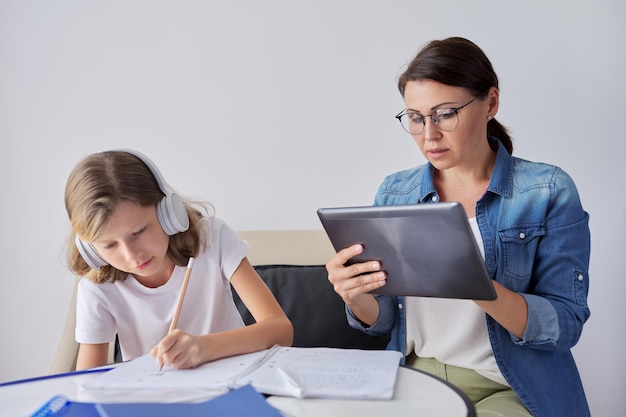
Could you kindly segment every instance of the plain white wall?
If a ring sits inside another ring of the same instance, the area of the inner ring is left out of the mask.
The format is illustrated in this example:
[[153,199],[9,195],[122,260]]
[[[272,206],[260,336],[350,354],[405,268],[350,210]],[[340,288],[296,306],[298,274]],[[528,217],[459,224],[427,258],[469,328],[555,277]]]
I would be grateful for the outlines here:
[[510,2],[454,0],[442,3],[401,0],[383,2],[358,0],[297,2],[285,0],[225,2],[140,0],[87,2],[75,0],[40,1],[0,0],[0,169],[1,203],[0,382],[46,373],[55,351],[67,311],[73,278],[64,265],[63,251],[69,227],[63,204],[64,181],[74,164],[88,153],[118,147],[132,147],[147,153],[160,167],[167,180],[182,193],[208,200],[216,205],[217,214],[237,229],[281,229],[320,228],[315,209],[325,206],[370,204],[383,175],[424,162],[418,150],[393,117],[404,105],[395,85],[397,76],[422,44],[433,38],[461,35],[476,41],[490,57],[501,80],[501,105],[498,119],[513,130],[517,156],[558,164],[573,176],[592,222],[591,316],[575,353],[594,415],[606,415],[626,407],[626,362],[624,354],[624,265],[626,221],[624,142],[626,7],[622,0],[571,0]]

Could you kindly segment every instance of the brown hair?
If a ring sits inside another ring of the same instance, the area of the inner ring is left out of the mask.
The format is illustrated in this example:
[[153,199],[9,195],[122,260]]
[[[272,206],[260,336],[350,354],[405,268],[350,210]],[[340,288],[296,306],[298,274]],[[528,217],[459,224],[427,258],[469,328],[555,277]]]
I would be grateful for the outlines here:
[[[82,257],[73,241],[77,233],[83,241],[90,242],[95,241],[106,226],[112,212],[121,201],[132,201],[144,207],[154,206],[165,196],[152,173],[140,159],[129,153],[121,151],[108,151],[89,155],[79,162],[69,175],[65,191],[65,207],[72,225],[72,231],[68,245],[68,267],[76,274],[86,276],[96,283],[126,279],[128,273],[106,265],[98,271],[92,270]],[[189,230],[170,236],[169,240],[168,255],[176,265],[186,265],[189,257],[197,255],[204,242],[202,234],[202,219],[213,214],[212,205],[183,199],[189,216]]]
[[[453,37],[442,40],[434,40],[425,45],[411,62],[405,71],[398,79],[398,86],[400,93],[404,96],[405,87],[408,81],[430,80],[451,86],[462,87],[478,98],[485,98],[491,87],[498,88],[498,78],[489,60],[482,50],[474,43],[466,39],[458,37]],[[488,135],[496,137],[504,146],[511,155],[513,151],[512,139],[506,127],[501,124],[494,118],[489,121],[487,126]]]

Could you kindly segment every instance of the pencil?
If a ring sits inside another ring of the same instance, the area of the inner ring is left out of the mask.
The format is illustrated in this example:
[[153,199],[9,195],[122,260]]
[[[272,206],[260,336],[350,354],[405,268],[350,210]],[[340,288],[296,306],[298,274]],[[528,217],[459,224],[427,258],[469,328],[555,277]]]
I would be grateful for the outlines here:
[[168,333],[170,333],[176,328],[178,319],[179,317],[189,280],[192,271],[194,258],[190,256],[183,282],[179,295],[175,312],[172,319]]
[[[182,306],[183,302],[186,292],[189,281],[190,276],[192,271],[194,258],[190,256],[188,263],[183,282],[179,295],[176,308],[169,329],[168,334],[172,332],[176,328]],[[159,370],[161,371],[163,367],[162,363]]]

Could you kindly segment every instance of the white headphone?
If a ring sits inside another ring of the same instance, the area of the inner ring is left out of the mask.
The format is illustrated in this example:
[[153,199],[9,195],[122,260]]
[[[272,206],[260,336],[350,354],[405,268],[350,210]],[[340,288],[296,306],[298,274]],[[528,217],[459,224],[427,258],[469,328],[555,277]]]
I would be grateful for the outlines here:
[[[158,220],[164,232],[168,235],[173,235],[187,230],[189,226],[189,219],[186,208],[181,197],[173,191],[169,185],[164,180],[160,172],[156,166],[148,157],[137,151],[129,149],[118,149],[115,151],[126,152],[136,157],[144,163],[153,175],[160,189],[166,196],[157,203],[156,207]],[[75,238],[75,243],[81,255],[87,264],[94,270],[99,270],[108,264],[98,253],[91,243],[85,242],[79,239],[77,234]]]

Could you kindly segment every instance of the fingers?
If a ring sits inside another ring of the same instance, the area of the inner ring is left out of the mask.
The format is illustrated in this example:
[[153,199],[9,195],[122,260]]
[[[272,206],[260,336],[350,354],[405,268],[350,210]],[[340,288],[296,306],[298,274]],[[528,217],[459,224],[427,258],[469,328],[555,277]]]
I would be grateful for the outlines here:
[[356,255],[362,253],[363,249],[362,245],[357,244],[339,251],[327,264],[328,278],[334,288],[335,292],[340,295],[345,302],[350,305],[363,295],[368,293],[384,285],[386,281],[386,274],[380,270],[381,266],[379,262],[375,261],[356,263],[351,265],[345,266],[348,261]]
[[165,336],[157,345],[152,348],[150,352],[153,357],[155,357],[157,363],[160,369],[164,366],[171,364],[171,358],[172,352],[169,352],[172,348],[176,341],[176,337],[172,337],[173,332]]
[[176,329],[164,337],[156,346],[151,349],[151,355],[154,356],[159,367],[166,366],[178,369],[194,367],[198,364],[194,362],[197,357],[198,345],[196,341],[196,337],[189,335],[178,329]]
[[360,244],[356,244],[343,249],[336,254],[327,264],[327,269],[341,268],[352,258],[357,255],[363,253],[363,246]]

